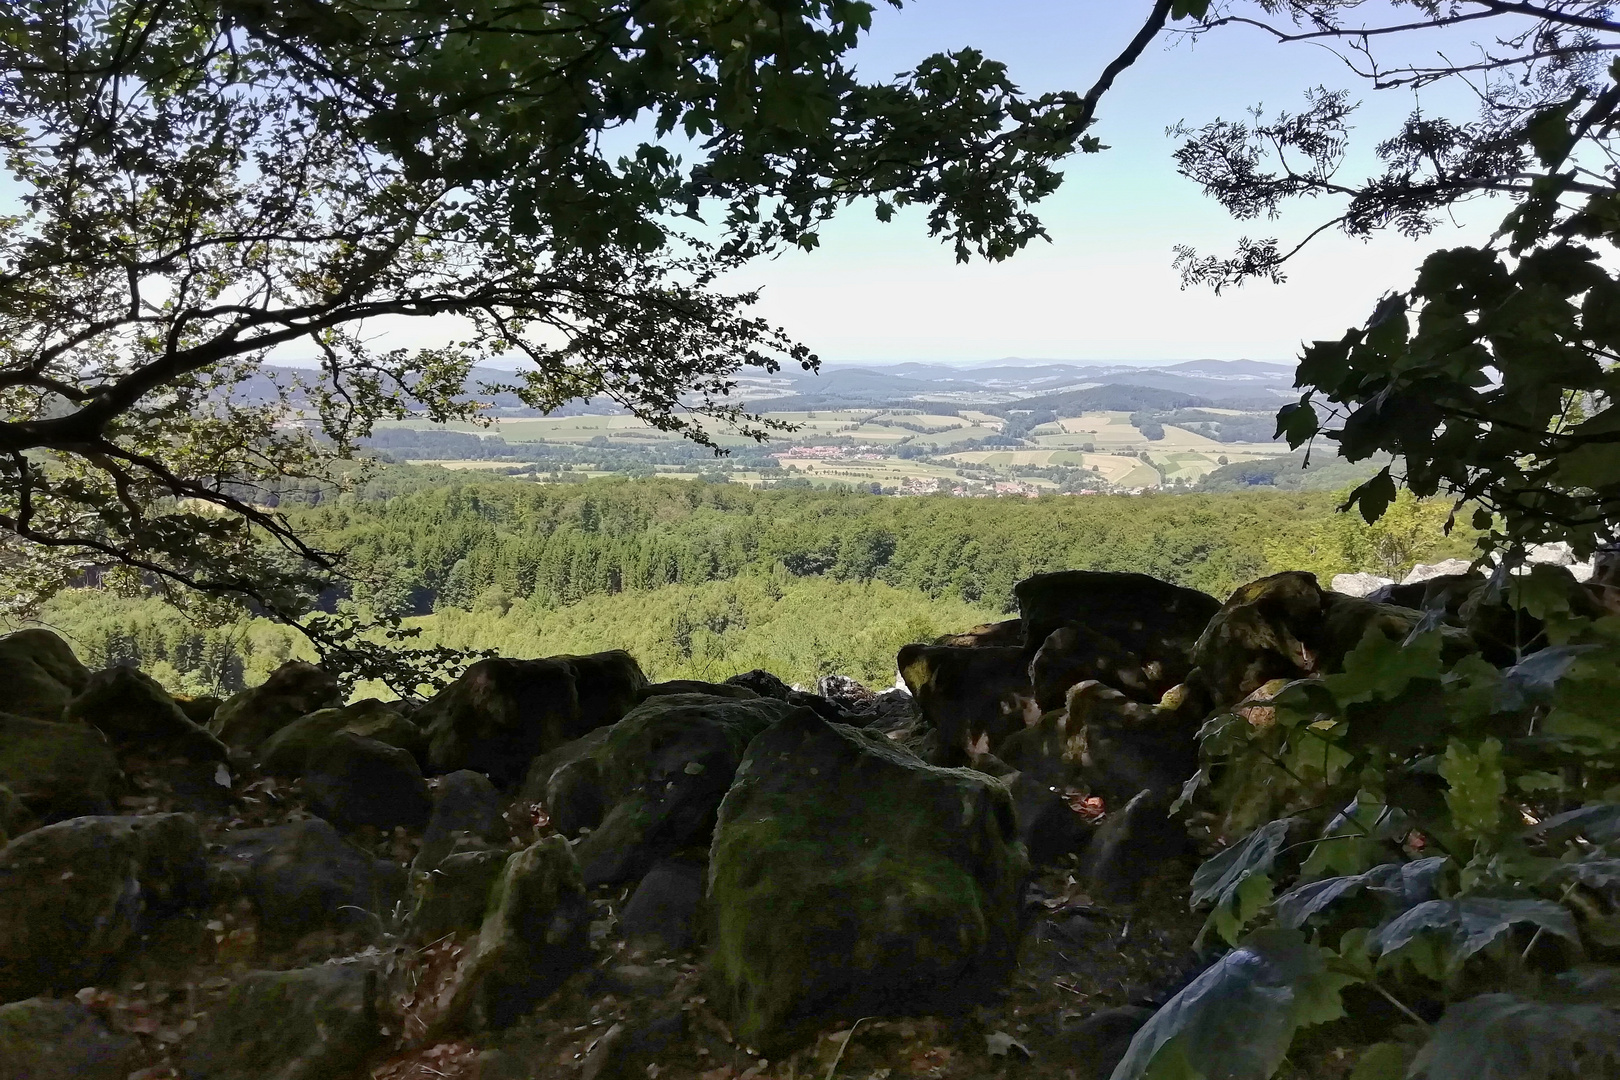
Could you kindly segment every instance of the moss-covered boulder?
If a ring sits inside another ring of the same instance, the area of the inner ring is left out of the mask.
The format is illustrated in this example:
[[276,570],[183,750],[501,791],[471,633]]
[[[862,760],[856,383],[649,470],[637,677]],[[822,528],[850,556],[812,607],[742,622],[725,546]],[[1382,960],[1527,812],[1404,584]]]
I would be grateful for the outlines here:
[[271,827],[237,831],[221,835],[218,871],[235,879],[237,890],[251,901],[265,930],[281,934],[299,933],[319,927],[370,924],[388,917],[405,892],[406,872],[397,862],[376,858],[345,841],[331,824],[318,818]]
[[418,941],[434,941],[449,933],[479,929],[488,910],[491,891],[504,870],[510,850],[486,848],[454,851],[439,859],[431,870],[419,870],[411,876],[412,901],[410,915],[411,935]]
[[230,987],[225,999],[205,1020],[180,1062],[187,1080],[338,1080],[353,1075],[384,1039],[377,1011],[377,977],[373,968],[364,964],[335,964],[296,970],[252,972]]
[[436,1006],[435,1027],[441,1029],[503,1028],[511,1025],[552,993],[591,957],[588,941],[589,903],[573,852],[564,838],[554,835],[508,858],[491,892],[489,907],[477,937]]
[[422,835],[422,845],[413,864],[413,871],[432,870],[445,857],[455,850],[475,847],[489,843],[504,843],[510,831],[502,815],[502,798],[490,781],[481,774],[466,769],[440,778],[432,796],[432,811]]
[[750,1046],[784,1042],[803,1026],[841,1017],[956,1011],[982,1001],[1002,983],[1014,963],[1027,858],[1017,839],[1011,795],[1003,784],[972,770],[931,767],[880,734],[826,722],[799,710],[753,741],[722,804],[710,856],[709,882],[711,999],[730,1013],[733,1033]]
[[263,684],[238,692],[218,707],[209,726],[210,730],[231,748],[255,750],[275,733],[305,715],[341,704],[341,692],[335,677],[318,666],[300,661],[289,661],[276,669]]
[[897,667],[920,712],[938,738],[931,761],[952,767],[967,764],[970,747],[983,740],[992,751],[1007,735],[1026,726],[1026,713],[1034,708],[1028,669],[1029,659],[1023,649],[1014,647],[969,647],[908,644],[897,654]]
[[[1026,650],[1033,655],[1054,631],[1065,625],[1079,625],[1116,641],[1121,648],[1147,661],[1155,660],[1182,673],[1191,668],[1191,649],[1208,622],[1221,607],[1220,601],[1208,594],[1136,573],[1073,570],[1034,575],[1017,583],[1014,588],[1023,627]],[[1172,683],[1181,679],[1181,674],[1166,672]]]
[[44,720],[59,720],[72,697],[83,690],[89,678],[89,671],[78,659],[68,644],[51,631],[40,628],[29,628],[0,636],[0,682],[6,689],[5,703],[7,711],[15,715]]
[[405,750],[420,763],[426,757],[426,737],[418,725],[401,714],[396,704],[375,699],[364,699],[341,707],[321,709],[292,721],[265,740],[258,748],[257,756],[261,769],[274,775],[293,777],[302,775],[309,754],[339,732],[347,732]]
[[119,750],[134,751],[149,757],[181,756],[196,761],[224,761],[229,752],[219,739],[192,721],[165,689],[154,679],[132,667],[122,666],[92,673],[83,691],[71,699],[63,715],[68,722],[84,723],[101,731]]
[[164,814],[130,817],[82,817],[36,829],[0,848],[0,1000],[17,1000],[50,989],[75,989],[91,982],[108,962],[121,953],[151,919],[207,900],[206,861],[201,833],[195,820],[186,814]]
[[608,810],[608,798],[602,770],[602,750],[611,732],[612,728],[600,728],[537,757],[532,761],[519,794],[519,802],[541,805],[549,815],[552,826],[563,835],[576,838],[583,829],[593,829],[600,825]]
[[1023,624],[1020,618],[991,623],[981,624],[959,633],[947,634],[935,639],[932,644],[942,646],[965,647],[1021,647],[1025,644]]
[[9,788],[31,815],[46,823],[78,816],[111,813],[111,798],[121,778],[120,766],[106,738],[99,731],[81,725],[34,720],[0,713],[0,783]]
[[414,758],[407,751],[347,732],[339,732],[321,744],[308,758],[302,784],[311,810],[345,831],[369,826],[387,833],[400,826],[413,831],[422,829],[429,821],[432,805],[430,790]]
[[133,1038],[110,1031],[87,1009],[76,1001],[37,997],[0,1006],[0,1076],[10,1080],[124,1080],[134,1067],[137,1044]]
[[649,699],[612,727],[595,752],[605,805],[610,807],[600,825],[578,844],[577,853],[588,886],[639,879],[655,860],[689,846],[708,846],[718,808],[751,739],[797,708],[769,698],[740,700],[699,695],[672,695]]

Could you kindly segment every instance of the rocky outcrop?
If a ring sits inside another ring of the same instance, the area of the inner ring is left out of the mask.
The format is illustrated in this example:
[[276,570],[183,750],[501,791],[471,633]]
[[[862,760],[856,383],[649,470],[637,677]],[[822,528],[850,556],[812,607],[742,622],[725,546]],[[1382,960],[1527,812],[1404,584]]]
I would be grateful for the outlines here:
[[0,1076],[17,1080],[124,1080],[132,1070],[136,1045],[133,1038],[109,1031],[87,1008],[75,1001],[38,997],[0,1006]]
[[576,849],[587,885],[637,880],[655,860],[692,845],[707,846],[717,811],[751,739],[797,709],[772,699],[738,700],[697,695],[676,695],[649,699],[613,727],[595,752],[607,814]]
[[238,692],[218,707],[208,728],[230,747],[250,751],[255,750],[275,733],[301,717],[321,709],[342,705],[338,682],[330,673],[312,664],[290,660],[275,670],[263,684]]
[[588,941],[589,908],[577,863],[566,840],[555,835],[509,857],[492,890],[489,907],[478,936],[437,1004],[433,1026],[437,1030],[503,1028],[512,1024],[559,987],[566,978],[590,960]]
[[1393,579],[1363,572],[1348,574],[1335,574],[1331,580],[1331,590],[1344,595],[1366,597],[1380,589],[1394,584]]
[[1142,574],[1075,570],[1035,575],[1015,584],[1014,593],[1019,605],[1026,650],[1033,656],[1053,631],[1067,625],[1079,625],[1115,641],[1122,650],[1164,665],[1164,677],[1177,683],[1191,666],[1191,648],[1211,617],[1221,608],[1217,598]]
[[413,894],[410,921],[411,937],[420,942],[434,941],[452,932],[476,930],[480,927],[489,905],[490,892],[506,866],[509,850],[485,849],[453,852],[438,860],[432,869],[414,873],[411,885]]
[[15,715],[47,721],[59,720],[69,701],[87,686],[89,671],[80,662],[66,642],[50,631],[40,628],[30,628],[0,636],[0,675],[6,688],[6,711]]
[[1059,628],[1051,633],[1035,654],[1029,665],[1030,679],[1036,702],[1042,712],[1062,707],[1069,687],[1090,680],[1106,684],[1138,701],[1155,702],[1170,688],[1186,677],[1186,669],[1180,665],[1169,667],[1157,660],[1147,660],[1125,649],[1112,639],[1082,626],[1072,625]]
[[83,815],[111,813],[113,796],[122,778],[120,766],[104,735],[94,729],[80,725],[34,720],[0,713],[0,784],[8,788],[30,816],[46,823]]
[[167,814],[136,817],[93,816],[76,818],[29,832],[0,849],[0,1000],[11,1001],[52,989],[75,989],[90,982],[157,917],[207,899],[207,875],[202,837],[196,821],[187,815]]
[[709,957],[713,996],[729,1014],[733,1033],[752,1046],[782,1041],[801,1025],[830,1018],[959,1009],[985,998],[1012,966],[1018,936],[1020,899],[1027,863],[1016,834],[1011,798],[1003,785],[974,771],[933,768],[879,734],[826,722],[804,710],[788,716],[752,743],[722,806],[710,857],[708,900],[714,915]]
[[263,927],[274,933],[295,933],[319,927],[364,924],[387,916],[404,893],[406,872],[399,864],[374,857],[344,841],[330,823],[318,818],[282,825],[223,834],[218,867],[252,903]]
[[337,964],[287,971],[252,972],[231,987],[222,1005],[211,1013],[182,1060],[186,1080],[334,1080],[353,1074],[383,1039],[377,1012],[376,972],[367,964]]
[[304,773],[304,789],[312,811],[346,831],[368,826],[387,832],[399,827],[414,831],[427,824],[432,808],[431,792],[414,759],[404,750],[348,732],[338,732],[309,754]]
[[1023,619],[1012,619],[978,625],[960,633],[943,635],[933,641],[932,645],[958,647],[1021,647],[1025,644]]
[[340,732],[347,732],[405,750],[419,762],[426,758],[426,737],[417,725],[402,715],[397,704],[373,699],[364,699],[339,708],[325,708],[300,717],[279,730],[259,747],[257,755],[261,769],[274,775],[295,777],[301,775],[310,753]]
[[415,871],[430,870],[454,850],[503,841],[508,830],[501,815],[501,797],[491,782],[481,774],[464,770],[440,778],[434,791],[431,815],[423,832],[422,846],[413,864]]
[[536,660],[483,659],[422,708],[416,718],[429,738],[427,761],[432,772],[474,769],[504,788],[524,776],[533,757],[616,721],[633,706],[649,683],[632,658],[622,650],[585,656],[565,656]]
[[82,691],[69,702],[63,714],[66,721],[87,724],[102,732],[122,752],[136,752],[151,757],[178,756],[197,761],[223,761],[228,757],[225,745],[207,730],[194,723],[160,684],[135,668],[122,666],[90,674]]
[[933,730],[937,741],[928,758],[941,766],[959,766],[968,761],[968,748],[983,739],[992,751],[1009,734],[1026,726],[1036,713],[1028,672],[1028,658],[1021,648],[937,646],[914,644],[903,647],[897,655],[897,667],[922,716]]

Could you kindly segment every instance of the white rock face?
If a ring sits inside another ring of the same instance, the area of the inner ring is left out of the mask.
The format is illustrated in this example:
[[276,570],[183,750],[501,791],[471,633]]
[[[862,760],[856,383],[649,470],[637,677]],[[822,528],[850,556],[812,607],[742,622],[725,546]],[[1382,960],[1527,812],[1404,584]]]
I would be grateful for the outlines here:
[[1525,561],[1526,565],[1547,564],[1565,566],[1574,566],[1575,560],[1570,544],[1563,542],[1542,545],[1532,545],[1526,550]]
[[1331,590],[1340,594],[1359,597],[1365,597],[1377,589],[1394,583],[1392,579],[1363,572],[1351,574],[1336,574],[1331,581]]
[[1470,562],[1462,559],[1447,559],[1435,564],[1417,564],[1402,580],[1401,584],[1415,584],[1443,576],[1466,573],[1470,568]]

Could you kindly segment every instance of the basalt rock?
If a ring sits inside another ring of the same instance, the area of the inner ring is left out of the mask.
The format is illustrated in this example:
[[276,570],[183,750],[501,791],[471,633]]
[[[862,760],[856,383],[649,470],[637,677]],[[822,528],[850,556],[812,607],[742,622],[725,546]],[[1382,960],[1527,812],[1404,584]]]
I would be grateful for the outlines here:
[[35,720],[0,713],[0,783],[8,787],[32,816],[45,823],[86,815],[111,813],[114,790],[122,782],[119,764],[105,737],[99,731],[82,725]]
[[560,834],[573,838],[585,829],[593,829],[600,825],[608,810],[608,797],[603,777],[601,756],[611,728],[602,728],[533,759],[519,796],[519,802],[541,805],[549,816],[551,824]]
[[727,685],[750,689],[759,696],[785,702],[791,705],[809,708],[825,718],[837,722],[860,722],[836,703],[820,695],[795,689],[770,672],[759,668],[751,671],[730,677],[726,681]]
[[1022,649],[1007,647],[965,647],[912,644],[904,646],[897,655],[897,667],[920,712],[937,734],[936,764],[955,767],[966,763],[969,746],[983,739],[988,749],[995,750],[1006,736],[1024,727],[1034,711],[1033,694],[1028,675],[1028,658]]
[[275,733],[301,717],[321,709],[341,705],[341,694],[336,678],[316,665],[298,661],[289,661],[276,669],[264,683],[235,694],[217,708],[208,728],[231,748],[255,750]]
[[465,770],[443,776],[433,794],[432,811],[423,834],[422,846],[412,867],[417,871],[430,870],[438,866],[440,861],[459,846],[477,846],[477,842],[498,843],[505,839],[508,831],[501,813],[501,796],[489,780],[479,773]]
[[406,872],[399,864],[374,857],[344,841],[330,823],[318,818],[260,829],[241,830],[223,835],[219,869],[237,879],[239,890],[251,900],[265,929],[279,933],[296,933],[322,926],[345,926],[386,919],[404,893]]
[[1055,630],[1067,625],[1079,625],[1115,641],[1122,650],[1163,666],[1162,677],[1177,683],[1192,666],[1191,649],[1208,622],[1221,607],[1217,598],[1142,574],[1075,570],[1035,575],[1014,585],[1023,627],[1025,648],[1032,656]]
[[676,694],[701,694],[745,700],[762,696],[747,687],[730,683],[713,683],[700,680],[678,679],[651,684],[641,691],[639,700],[644,701],[648,698]]
[[69,701],[87,686],[90,672],[79,661],[68,644],[55,634],[42,628],[30,628],[0,636],[0,677],[6,689],[6,710],[15,715],[47,721],[60,720]]
[[335,964],[288,971],[252,972],[231,986],[223,1003],[209,1015],[182,1059],[186,1080],[335,1080],[352,1075],[384,1040],[376,1008],[377,974],[366,964]]
[[1028,861],[1017,839],[1012,800],[1003,784],[970,770],[932,768],[878,733],[834,724],[801,710],[753,741],[723,804],[710,855],[708,899],[713,915],[709,956],[714,1001],[730,1016],[732,1031],[747,1044],[761,1047],[790,1040],[796,1031],[833,1018],[957,1011],[985,999],[1010,972],[1020,931],[1019,908]]
[[89,983],[157,917],[207,901],[207,880],[203,841],[196,821],[187,815],[165,814],[131,817],[82,817],[32,830],[0,849],[0,1001],[18,1000],[50,989],[75,989]]
[[413,938],[418,941],[435,941],[449,933],[479,929],[488,909],[491,891],[504,870],[510,850],[484,848],[479,850],[454,851],[440,859],[432,869],[414,873],[412,882],[413,900],[410,923]]
[[625,906],[620,918],[620,932],[633,945],[664,954],[677,953],[690,949],[696,938],[706,882],[706,865],[700,859],[670,858],[659,861],[645,875]]
[[135,668],[120,666],[91,674],[83,691],[69,701],[63,716],[69,722],[83,723],[98,729],[122,751],[136,751],[147,757],[179,756],[195,761],[226,761],[227,747],[207,730],[194,723],[160,684]]
[[400,826],[413,831],[427,825],[433,806],[428,786],[412,756],[407,751],[347,732],[339,732],[320,745],[308,758],[303,781],[311,811],[347,831],[370,825],[386,833]]
[[426,737],[418,726],[401,714],[397,705],[375,699],[365,699],[342,707],[321,709],[297,719],[280,729],[259,747],[257,756],[262,769],[274,775],[294,777],[302,775],[309,754],[342,731],[403,749],[419,762],[426,757]]
[[134,1038],[109,1031],[94,1014],[76,1001],[37,997],[0,1006],[0,1076],[10,1080],[124,1080],[133,1068],[137,1046]]

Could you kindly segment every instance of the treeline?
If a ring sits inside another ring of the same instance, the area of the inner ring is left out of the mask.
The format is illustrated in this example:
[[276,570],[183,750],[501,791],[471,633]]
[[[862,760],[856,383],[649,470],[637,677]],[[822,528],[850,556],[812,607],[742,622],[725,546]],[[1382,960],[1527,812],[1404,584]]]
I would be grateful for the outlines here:
[[[545,607],[575,603],[588,597],[723,580],[780,568],[791,576],[871,581],[1007,611],[1013,584],[1028,574],[1062,568],[1139,571],[1220,595],[1264,573],[1293,566],[1327,574],[1365,569],[1386,573],[1468,550],[1465,537],[1441,535],[1446,506],[1413,503],[1413,527],[1391,541],[1387,526],[1369,526],[1335,513],[1337,497],[1326,492],[1271,492],[1235,495],[1049,496],[1036,499],[891,498],[853,492],[790,488],[758,490],[738,485],[658,478],[638,481],[603,479],[565,486],[491,482],[458,483],[373,501],[346,498],[293,514],[296,524],[323,546],[347,552],[357,579],[349,598],[386,613],[423,614],[443,607],[468,608],[487,590]],[[1311,552],[1308,566],[1297,562],[1300,550]],[[1282,550],[1295,562],[1278,562]]]
[[725,457],[717,459],[713,451],[686,440],[616,441],[600,435],[582,444],[525,441],[509,442],[501,436],[442,429],[388,428],[375,430],[364,445],[395,461],[488,460],[530,464],[543,469],[587,466],[608,472],[631,472],[659,465],[694,466],[723,463],[734,468],[776,468],[777,462],[764,447],[750,444],[733,447]]

